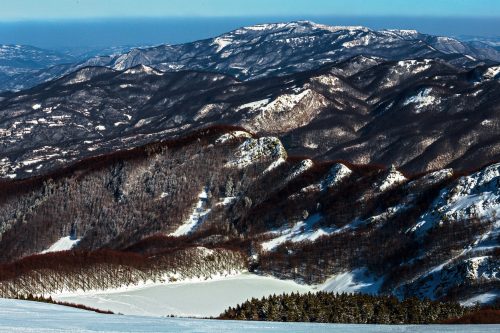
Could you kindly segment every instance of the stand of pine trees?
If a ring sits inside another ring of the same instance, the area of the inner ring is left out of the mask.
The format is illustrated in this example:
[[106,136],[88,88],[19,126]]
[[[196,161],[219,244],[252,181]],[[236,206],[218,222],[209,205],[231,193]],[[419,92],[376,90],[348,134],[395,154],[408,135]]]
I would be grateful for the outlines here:
[[296,293],[268,296],[259,300],[254,298],[234,308],[230,308],[220,315],[219,319],[296,322],[346,323],[359,324],[425,324],[441,322],[448,319],[461,317],[465,314],[473,310],[463,307],[457,303],[422,300],[411,298],[400,301],[394,296],[376,296],[361,294],[337,294],[329,292],[319,292],[317,293],[300,294]]

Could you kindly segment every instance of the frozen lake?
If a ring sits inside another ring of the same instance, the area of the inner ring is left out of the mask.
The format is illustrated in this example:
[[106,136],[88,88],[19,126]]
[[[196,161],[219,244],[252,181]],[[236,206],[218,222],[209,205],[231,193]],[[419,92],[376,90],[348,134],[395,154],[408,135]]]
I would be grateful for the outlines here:
[[273,294],[313,291],[312,287],[270,277],[259,276],[252,274],[242,274],[235,276],[206,281],[182,282],[148,285],[141,287],[134,287],[122,291],[112,290],[104,292],[86,292],[74,295],[52,295],[53,298],[62,301],[86,305],[91,307],[128,315],[151,316],[166,316],[171,315],[189,317],[214,317],[219,315],[230,306],[234,306],[254,297],[259,298]]
[[340,332],[344,333],[373,332],[465,332],[469,333],[490,332],[500,332],[500,325],[463,325],[397,326],[363,325],[319,324],[295,323],[244,322],[238,321],[225,321],[194,319],[161,318],[117,315],[105,315],[56,305],[25,301],[0,299],[0,332],[38,332],[42,333],[65,332],[85,333],[96,332],[138,332],[206,333],[233,332],[258,333],[272,332],[279,333],[291,332],[301,333]]
[[299,284],[293,281],[281,280],[267,276],[263,276],[247,273],[205,281],[187,281],[163,284],[154,284],[104,291],[88,291],[70,294],[50,295],[57,300],[81,304],[104,310],[110,310],[119,314],[146,316],[166,316],[171,315],[189,317],[214,317],[219,315],[230,306],[235,306],[253,297],[258,298],[275,294],[298,292],[304,293],[322,290],[338,292],[373,292],[378,286],[378,282],[364,278],[362,272],[342,273],[322,284],[314,286]]

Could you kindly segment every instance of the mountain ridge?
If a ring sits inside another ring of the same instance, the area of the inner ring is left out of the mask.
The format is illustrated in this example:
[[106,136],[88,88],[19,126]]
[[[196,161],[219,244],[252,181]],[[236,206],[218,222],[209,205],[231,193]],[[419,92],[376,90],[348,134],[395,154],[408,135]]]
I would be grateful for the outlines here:
[[[455,60],[458,64],[468,66],[479,63],[474,58],[500,61],[500,53],[492,48],[476,48],[455,39],[426,35],[407,30],[383,30],[377,31],[362,27],[335,27],[318,24],[308,21],[296,21],[298,22],[268,24],[240,28],[216,37],[188,43],[171,45],[166,44],[142,49],[138,48],[117,56],[94,57],[74,66],[56,66],[51,69],[10,78],[6,81],[0,82],[0,91],[21,85],[25,88],[47,81],[89,65],[100,65],[117,69],[124,69],[143,63],[164,71],[176,71],[180,69],[206,69],[239,77],[245,79],[250,79],[271,75],[281,75],[311,69],[325,63],[339,61],[361,53],[377,55],[383,54],[372,47],[363,47],[370,43],[374,46],[378,40],[383,42],[377,47],[382,47],[387,57],[393,49],[399,59],[409,52],[413,54],[409,58],[426,54],[433,58],[442,57],[446,58],[448,54],[467,54],[469,58],[464,56]],[[266,49],[266,40],[274,38],[273,49],[280,47],[282,52],[293,58],[297,53],[291,40],[295,40],[303,55],[309,47],[309,54],[287,63],[277,57],[265,60],[273,66],[263,67],[259,65],[259,54],[253,55],[251,51],[244,49],[252,44],[252,49]],[[337,55],[327,51],[336,49],[345,44],[347,47]],[[353,34],[344,41],[338,38],[346,35],[335,36],[341,32]],[[241,37],[241,47],[231,51],[232,44],[238,41]],[[285,43],[278,36],[288,33]],[[245,63],[238,62],[242,55],[247,59]],[[244,39],[248,33],[250,39]],[[195,63],[189,60],[196,59]]]

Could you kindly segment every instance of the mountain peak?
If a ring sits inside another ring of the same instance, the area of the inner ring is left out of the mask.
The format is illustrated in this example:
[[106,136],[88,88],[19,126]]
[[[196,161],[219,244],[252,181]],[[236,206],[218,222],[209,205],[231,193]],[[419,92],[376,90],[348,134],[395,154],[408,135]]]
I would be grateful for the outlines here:
[[362,26],[334,26],[316,23],[312,21],[306,20],[299,20],[297,21],[274,23],[258,24],[241,28],[235,31],[241,33],[241,32],[256,31],[272,31],[286,29],[318,30],[324,30],[332,32],[343,31],[343,30],[352,31],[371,31],[367,28]]

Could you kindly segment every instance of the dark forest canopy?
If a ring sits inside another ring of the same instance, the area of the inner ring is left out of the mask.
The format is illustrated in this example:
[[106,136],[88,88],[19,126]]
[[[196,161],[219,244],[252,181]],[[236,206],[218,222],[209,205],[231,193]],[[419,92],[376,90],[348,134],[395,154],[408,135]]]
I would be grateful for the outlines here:
[[409,298],[402,301],[393,296],[377,296],[362,294],[337,294],[330,292],[300,294],[296,293],[268,296],[259,300],[254,298],[234,308],[230,308],[220,315],[219,319],[271,321],[297,322],[347,323],[356,324],[425,324],[441,322],[453,318],[458,318],[474,310],[473,308],[466,308],[457,303],[422,300],[415,298]]

